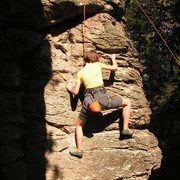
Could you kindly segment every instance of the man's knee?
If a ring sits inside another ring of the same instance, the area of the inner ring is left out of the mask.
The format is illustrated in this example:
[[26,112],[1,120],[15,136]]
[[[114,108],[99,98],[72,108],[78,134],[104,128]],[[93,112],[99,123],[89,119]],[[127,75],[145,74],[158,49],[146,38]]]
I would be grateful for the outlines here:
[[79,118],[78,118],[76,122],[76,127],[83,127],[86,121]]
[[131,106],[131,102],[130,99],[123,98],[122,105],[125,106]]

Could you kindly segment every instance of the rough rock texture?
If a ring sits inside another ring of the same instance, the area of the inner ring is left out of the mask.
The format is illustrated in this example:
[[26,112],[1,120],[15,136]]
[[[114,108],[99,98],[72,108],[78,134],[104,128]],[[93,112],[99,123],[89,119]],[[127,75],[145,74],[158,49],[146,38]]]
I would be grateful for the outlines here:
[[[162,157],[156,137],[147,130],[150,120],[151,111],[143,90],[141,74],[143,68],[139,62],[138,54],[131,41],[125,33],[122,18],[125,2],[120,0],[104,1],[87,1],[86,11],[87,18],[85,22],[85,47],[83,36],[83,1],[78,0],[64,1],[47,0],[38,1],[33,0],[19,1],[8,0],[0,2],[1,7],[0,20],[0,83],[1,87],[0,100],[0,137],[1,141],[0,156],[0,179],[7,180],[15,179],[20,180],[54,180],[103,179],[148,179],[152,171],[160,167]],[[82,90],[78,96],[73,97],[66,91],[66,85],[73,82],[78,70],[83,67],[83,47],[87,49],[95,49],[100,55],[100,62],[110,63],[104,55],[112,53],[117,53],[118,70],[114,73],[107,71],[103,71],[103,76],[106,88],[109,94],[131,98],[132,106],[130,125],[134,130],[134,135],[132,139],[122,139],[120,132],[122,125],[121,109],[117,110],[111,110],[92,115],[91,119],[86,124],[84,128],[85,137],[84,148],[84,156],[81,160],[70,156],[67,151],[74,145],[74,125],[81,107],[83,96]]]

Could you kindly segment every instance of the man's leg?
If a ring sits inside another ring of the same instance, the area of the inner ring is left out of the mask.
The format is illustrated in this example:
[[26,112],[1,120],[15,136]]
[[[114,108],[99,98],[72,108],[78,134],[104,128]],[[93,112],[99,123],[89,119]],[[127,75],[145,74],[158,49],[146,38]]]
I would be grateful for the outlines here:
[[79,118],[78,117],[76,124],[75,134],[76,142],[76,147],[80,150],[84,149],[83,148],[83,127],[86,121],[84,121]]
[[[103,107],[108,109],[115,108],[123,107],[123,113],[122,111],[123,119],[123,129],[122,133],[123,135],[132,136],[133,132],[128,127],[130,115],[131,107],[131,103],[129,99],[124,98],[117,96],[111,96],[111,97],[106,94],[104,94],[103,99],[101,94],[99,94],[99,97],[101,97],[101,98],[97,98],[102,106]],[[98,97],[98,95],[96,96]]]
[[123,112],[122,111],[123,119],[123,127],[122,134],[128,136],[132,137],[131,136],[133,135],[133,131],[129,129],[128,125],[129,123],[130,114],[131,108],[131,104],[130,100],[122,98],[122,102]]
[[123,112],[122,111],[123,115],[122,113],[123,117],[123,129],[128,129],[129,118],[130,116],[131,104],[130,100],[122,98],[122,102]]
[[83,154],[83,127],[86,121],[84,121],[79,118],[78,118],[76,122],[75,135],[76,144],[76,148],[72,149],[69,151],[70,155],[75,156],[79,158],[82,158]]

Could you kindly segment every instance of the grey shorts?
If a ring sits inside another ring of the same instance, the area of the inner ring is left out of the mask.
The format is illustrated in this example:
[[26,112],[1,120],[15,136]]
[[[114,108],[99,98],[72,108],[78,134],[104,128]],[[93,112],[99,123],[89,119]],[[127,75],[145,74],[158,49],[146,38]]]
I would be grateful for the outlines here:
[[[114,108],[116,109],[121,107],[122,105],[122,98],[118,96],[108,96],[106,93],[106,91],[104,87],[100,87],[92,94],[94,94],[94,98],[99,101],[100,104],[102,109],[110,109]],[[88,114],[89,116],[90,111],[89,106],[89,102],[93,101],[92,100],[92,98],[90,94],[90,93],[87,92],[85,95],[84,102],[83,100],[83,105],[79,114],[79,118],[82,120],[86,121],[87,119]]]

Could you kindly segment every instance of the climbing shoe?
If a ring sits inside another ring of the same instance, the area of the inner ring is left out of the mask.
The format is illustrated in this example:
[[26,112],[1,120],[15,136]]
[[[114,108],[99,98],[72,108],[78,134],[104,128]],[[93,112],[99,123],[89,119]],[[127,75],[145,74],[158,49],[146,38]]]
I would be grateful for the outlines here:
[[133,135],[133,131],[129,129],[123,129],[121,133],[122,135],[131,137]]
[[69,153],[71,156],[75,156],[79,158],[82,158],[83,154],[83,150],[80,150],[76,148],[72,149],[69,151]]

